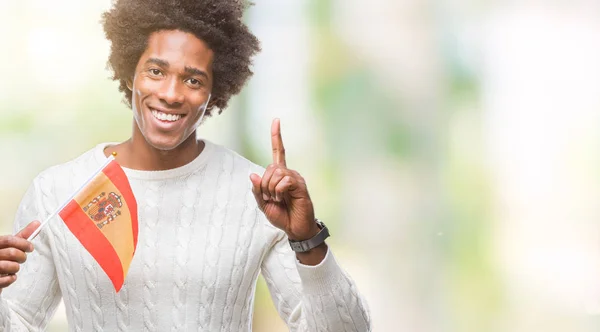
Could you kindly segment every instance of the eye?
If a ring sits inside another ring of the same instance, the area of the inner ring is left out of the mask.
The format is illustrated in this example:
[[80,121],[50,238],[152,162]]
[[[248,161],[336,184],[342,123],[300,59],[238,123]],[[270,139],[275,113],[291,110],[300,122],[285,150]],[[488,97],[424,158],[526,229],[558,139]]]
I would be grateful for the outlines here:
[[149,70],[150,74],[152,74],[154,76],[159,76],[163,73],[159,70],[154,68],[150,69]]
[[194,87],[199,87],[203,86],[203,83],[197,79],[193,78],[189,78],[187,81],[188,83]]

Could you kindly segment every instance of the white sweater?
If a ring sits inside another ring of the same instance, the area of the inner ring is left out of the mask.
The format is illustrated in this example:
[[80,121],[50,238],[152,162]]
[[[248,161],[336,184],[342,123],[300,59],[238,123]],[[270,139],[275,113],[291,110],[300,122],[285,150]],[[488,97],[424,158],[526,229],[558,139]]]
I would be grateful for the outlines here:
[[[352,280],[339,266],[330,250],[318,267],[299,264],[289,246],[285,233],[271,225],[257,206],[251,191],[250,172],[262,174],[263,169],[225,148],[205,140],[205,150],[191,163],[175,169],[163,171],[141,171],[125,169],[138,204],[139,228],[138,246],[123,287],[117,294],[109,279],[96,262],[58,217],[53,218],[34,241],[35,250],[22,265],[16,282],[0,294],[0,331],[36,331],[44,329],[62,298],[65,304],[70,331],[250,331],[256,281],[260,271],[264,277],[277,310],[292,331],[361,331],[371,331],[369,313]],[[36,177],[24,197],[16,215],[15,232],[33,220],[43,220],[71,195],[105,160],[103,149],[109,144],[104,142],[71,162],[50,168]]]

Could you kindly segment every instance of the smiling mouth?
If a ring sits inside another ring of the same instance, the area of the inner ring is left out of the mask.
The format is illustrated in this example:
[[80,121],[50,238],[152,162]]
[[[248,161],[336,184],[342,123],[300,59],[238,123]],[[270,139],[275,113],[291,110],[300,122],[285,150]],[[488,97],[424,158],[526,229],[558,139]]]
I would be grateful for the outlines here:
[[162,121],[175,122],[181,119],[184,115],[178,114],[170,114],[155,110],[156,109],[151,109],[151,112],[153,116],[157,119]]

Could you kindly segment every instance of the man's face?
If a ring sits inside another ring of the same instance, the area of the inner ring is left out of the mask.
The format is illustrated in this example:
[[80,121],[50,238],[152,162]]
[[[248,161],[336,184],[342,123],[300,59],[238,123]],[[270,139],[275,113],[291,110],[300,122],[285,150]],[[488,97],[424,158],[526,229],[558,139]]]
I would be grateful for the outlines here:
[[176,148],[187,139],[196,139],[194,133],[200,122],[209,100],[212,87],[212,76],[213,51],[201,40],[189,33],[176,30],[168,30],[156,32],[150,35],[147,48],[141,57],[136,67],[132,90],[132,108],[137,127],[149,145],[160,150],[170,150]]

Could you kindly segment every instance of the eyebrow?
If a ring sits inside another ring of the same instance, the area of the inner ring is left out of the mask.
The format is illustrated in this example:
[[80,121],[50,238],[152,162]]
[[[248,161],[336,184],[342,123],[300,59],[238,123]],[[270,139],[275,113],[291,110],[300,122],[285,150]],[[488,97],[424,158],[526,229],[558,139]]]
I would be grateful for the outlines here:
[[[209,79],[208,74],[204,71],[194,67],[186,66],[185,65],[184,70],[185,72],[190,75],[195,75],[202,76],[206,79]],[[169,67],[169,63],[167,61],[157,58],[150,58],[146,61],[147,65],[148,63],[152,63],[162,67],[167,68]]]
[[196,68],[187,66],[184,69],[185,72],[191,75],[203,76],[206,79],[208,79],[208,75],[206,72]]

